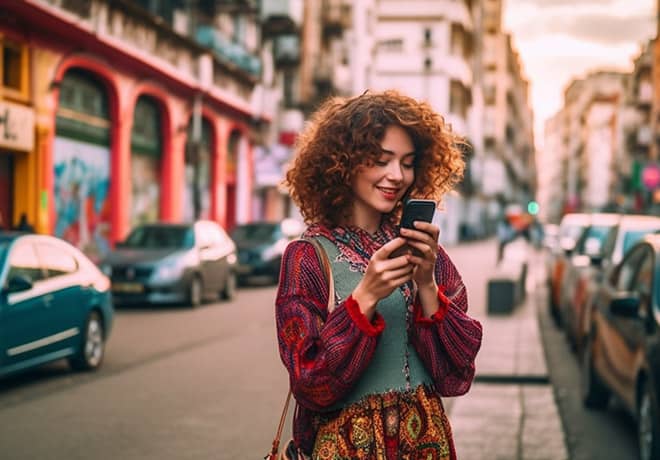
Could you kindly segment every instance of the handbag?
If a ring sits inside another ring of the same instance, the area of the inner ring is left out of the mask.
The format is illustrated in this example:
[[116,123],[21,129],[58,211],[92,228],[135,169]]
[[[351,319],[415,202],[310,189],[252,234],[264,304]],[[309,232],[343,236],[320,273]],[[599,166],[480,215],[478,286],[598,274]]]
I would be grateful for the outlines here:
[[[272,445],[271,452],[264,457],[265,460],[303,460],[307,457],[296,447],[293,439],[289,439],[282,454],[278,458],[279,447],[283,428],[292,394],[291,389],[289,388],[275,436]],[[314,246],[317,257],[322,268],[328,285],[328,314],[335,308],[335,301],[334,284],[331,267],[326,253],[321,244],[314,238],[301,238],[302,241],[306,241],[310,243]]]

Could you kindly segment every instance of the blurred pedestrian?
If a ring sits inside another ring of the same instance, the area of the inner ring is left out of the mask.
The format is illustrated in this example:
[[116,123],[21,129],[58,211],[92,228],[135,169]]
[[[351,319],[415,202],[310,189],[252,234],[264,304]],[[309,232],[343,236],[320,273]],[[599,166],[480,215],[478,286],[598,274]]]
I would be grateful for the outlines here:
[[34,232],[34,228],[28,221],[26,213],[22,213],[20,217],[18,225],[15,228],[15,230],[23,232],[32,233]]
[[[440,397],[463,395],[470,388],[475,371],[474,360],[481,343],[481,324],[467,316],[467,295],[461,276],[443,248],[438,245],[439,228],[432,223],[417,222],[414,230],[397,232],[396,225],[404,198],[439,198],[460,179],[464,166],[458,140],[431,106],[390,90],[347,99],[331,98],[320,107],[299,139],[294,163],[284,181],[309,226],[302,237],[316,239],[329,258],[336,297],[328,308],[329,286],[314,246],[304,239],[290,243],[283,257],[282,274],[276,300],[276,319],[280,356],[289,373],[291,389],[297,402],[293,425],[294,441],[299,451],[313,459],[328,458],[394,459],[403,458],[456,459],[452,432]],[[418,257],[409,252],[392,258],[391,253],[406,243],[422,252]]]
[[496,230],[497,234],[498,244],[497,263],[501,262],[503,258],[504,252],[506,245],[513,241],[517,235],[516,231],[509,221],[506,216],[498,221]]

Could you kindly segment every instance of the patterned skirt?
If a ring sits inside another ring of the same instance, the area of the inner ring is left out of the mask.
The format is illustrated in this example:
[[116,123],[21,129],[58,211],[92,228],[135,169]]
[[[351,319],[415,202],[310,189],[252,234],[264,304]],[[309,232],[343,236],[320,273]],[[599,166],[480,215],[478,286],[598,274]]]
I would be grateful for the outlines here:
[[450,426],[440,398],[434,391],[419,385],[415,390],[408,392],[392,392],[369,396],[358,402],[343,408],[337,415],[320,426],[316,438],[311,460],[352,460],[356,459],[375,460],[452,460],[456,458]]

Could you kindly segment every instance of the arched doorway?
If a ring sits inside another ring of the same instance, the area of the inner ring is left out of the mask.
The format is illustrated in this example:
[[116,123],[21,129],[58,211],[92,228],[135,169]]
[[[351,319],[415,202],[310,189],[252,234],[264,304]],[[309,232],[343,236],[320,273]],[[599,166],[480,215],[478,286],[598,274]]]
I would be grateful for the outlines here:
[[197,140],[194,132],[193,121],[189,122],[185,160],[185,181],[182,215],[183,220],[189,222],[198,219],[211,219],[211,184],[213,183],[211,155],[213,148],[213,136],[211,124],[203,117],[201,125],[201,133]]
[[230,231],[236,224],[237,183],[238,167],[238,155],[241,137],[240,130],[233,130],[230,134],[227,147],[226,168],[226,228]]
[[65,239],[79,248],[94,260],[100,259],[110,248],[110,229],[111,225],[109,191],[110,185],[110,131],[111,123],[106,89],[94,75],[82,69],[75,68],[66,72],[60,84],[59,99],[53,148],[54,188],[54,200],[55,208],[54,231],[55,236]]
[[161,111],[159,105],[153,98],[146,96],[140,96],[135,106],[131,138],[131,170],[132,192],[132,204],[130,216],[130,224],[133,228],[139,224],[158,221],[160,214],[162,141],[161,118]]

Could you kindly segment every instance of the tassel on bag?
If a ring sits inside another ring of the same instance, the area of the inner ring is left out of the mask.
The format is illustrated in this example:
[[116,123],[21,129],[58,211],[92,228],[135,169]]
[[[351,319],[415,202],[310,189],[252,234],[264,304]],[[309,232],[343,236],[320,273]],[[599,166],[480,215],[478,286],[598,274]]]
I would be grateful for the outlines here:
[[[270,453],[265,456],[263,460],[303,460],[306,458],[295,445],[292,438],[288,441],[284,450],[280,456],[278,455],[281,436],[285,422],[292,394],[291,389],[288,392]],[[321,244],[314,238],[303,238],[300,240],[310,242],[315,248],[316,254],[324,273],[328,286],[328,314],[335,308],[335,301],[334,284],[331,267],[326,253]]]

